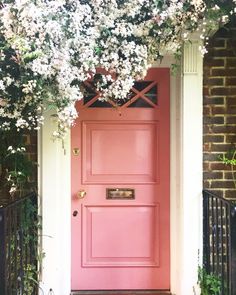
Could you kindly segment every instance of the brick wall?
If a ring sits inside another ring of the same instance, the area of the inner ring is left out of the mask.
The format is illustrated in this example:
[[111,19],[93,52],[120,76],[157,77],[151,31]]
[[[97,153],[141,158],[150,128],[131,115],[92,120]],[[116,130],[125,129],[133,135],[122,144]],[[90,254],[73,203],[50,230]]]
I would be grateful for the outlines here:
[[204,115],[203,119],[204,127],[204,144],[203,148],[204,152],[204,161],[203,165],[204,173],[204,188],[213,190],[219,195],[228,198],[236,198],[236,190],[232,176],[231,167],[222,163],[219,157],[228,152],[232,151],[236,146],[236,21],[233,21],[224,28],[221,28],[210,40],[208,48],[208,53],[204,59]]

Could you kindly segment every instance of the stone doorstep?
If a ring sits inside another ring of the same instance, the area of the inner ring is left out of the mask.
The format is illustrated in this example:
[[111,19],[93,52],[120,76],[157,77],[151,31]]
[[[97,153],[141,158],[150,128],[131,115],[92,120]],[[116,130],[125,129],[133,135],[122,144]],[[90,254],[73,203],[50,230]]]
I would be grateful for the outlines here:
[[96,290],[98,291],[73,291],[72,290],[71,295],[170,295],[172,294],[168,291],[161,291],[155,290],[151,291],[139,290],[126,290],[124,291],[120,290],[100,291]]

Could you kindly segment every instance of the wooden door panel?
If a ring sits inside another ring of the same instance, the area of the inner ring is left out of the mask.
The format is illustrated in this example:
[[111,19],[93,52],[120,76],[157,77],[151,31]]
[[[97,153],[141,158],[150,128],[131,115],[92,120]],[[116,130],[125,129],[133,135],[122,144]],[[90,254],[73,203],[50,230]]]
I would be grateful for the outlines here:
[[[86,205],[82,208],[83,216],[82,230],[83,242],[83,258],[82,267],[127,267],[140,266],[151,267],[159,265],[159,248],[154,246],[159,244],[157,240],[159,239],[158,230],[159,226],[158,217],[158,205],[118,205]],[[141,236],[146,238],[140,239]]]
[[[169,145],[169,70],[152,68],[148,73],[145,81],[137,82],[132,89],[131,100],[123,103],[120,107],[114,109],[114,103],[110,102],[103,103],[97,100],[99,95],[96,91],[82,102],[78,103],[79,117],[71,133],[72,148],[80,149],[80,153],[76,155],[72,154],[71,170],[72,188],[72,290],[98,290],[153,289],[166,290],[170,289],[170,211],[169,188],[169,166],[170,162]],[[132,191],[132,199],[126,198],[121,194],[116,198],[111,199],[107,198],[109,189],[116,190]],[[87,192],[86,197],[78,200],[78,193],[81,189]]]
[[112,121],[96,122],[90,122],[88,121],[83,123],[83,132],[82,136],[84,144],[83,147],[83,183],[104,183],[153,183],[157,181],[158,177],[157,172],[158,144],[158,122],[144,122],[141,124],[138,122],[116,122]]

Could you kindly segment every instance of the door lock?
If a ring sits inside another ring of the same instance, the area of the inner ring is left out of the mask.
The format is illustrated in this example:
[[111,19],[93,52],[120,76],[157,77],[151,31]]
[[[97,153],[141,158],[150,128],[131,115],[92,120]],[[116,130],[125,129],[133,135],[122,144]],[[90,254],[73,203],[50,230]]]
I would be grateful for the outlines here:
[[76,209],[73,213],[73,217],[76,217],[78,215],[78,211]]

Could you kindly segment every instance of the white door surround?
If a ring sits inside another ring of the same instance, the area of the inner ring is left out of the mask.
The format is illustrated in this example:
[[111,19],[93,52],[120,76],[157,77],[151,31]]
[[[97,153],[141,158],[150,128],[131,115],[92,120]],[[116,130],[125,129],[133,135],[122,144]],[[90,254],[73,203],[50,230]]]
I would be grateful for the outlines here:
[[[198,251],[201,247],[202,231],[201,193],[202,189],[202,58],[198,48],[198,40],[192,42],[185,46],[182,73],[171,76],[171,168],[171,262],[171,293],[177,295],[193,295],[193,289],[197,281]],[[42,217],[42,248],[46,255],[42,263],[42,272],[40,288],[44,291],[44,294],[69,295],[71,290],[71,197],[70,192],[71,186],[70,177],[71,173],[70,166],[70,133],[64,143],[64,150],[60,141],[52,142],[51,135],[57,124],[47,113],[44,126],[39,135],[39,181],[41,204],[40,213]],[[170,67],[174,58],[166,56],[159,67]]]

